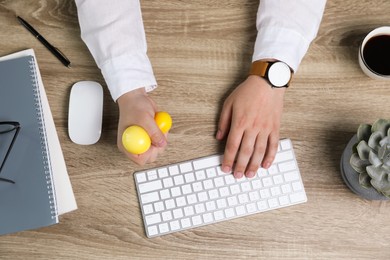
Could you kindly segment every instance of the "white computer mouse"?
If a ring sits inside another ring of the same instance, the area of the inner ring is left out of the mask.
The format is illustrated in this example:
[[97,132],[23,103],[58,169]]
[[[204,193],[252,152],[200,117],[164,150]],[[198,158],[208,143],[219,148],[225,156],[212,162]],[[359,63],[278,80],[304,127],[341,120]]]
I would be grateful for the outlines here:
[[76,144],[85,145],[90,145],[96,143],[100,138],[101,134],[103,110],[103,88],[99,83],[92,81],[81,81],[73,84],[70,94],[69,102],[68,125],[68,131],[70,139]]

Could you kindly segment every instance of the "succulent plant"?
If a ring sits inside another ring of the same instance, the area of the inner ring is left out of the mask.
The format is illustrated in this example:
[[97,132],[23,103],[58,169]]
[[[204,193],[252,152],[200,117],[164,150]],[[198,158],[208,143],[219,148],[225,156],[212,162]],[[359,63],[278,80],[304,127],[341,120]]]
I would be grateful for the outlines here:
[[390,120],[378,119],[372,126],[368,124],[361,124],[357,131],[357,142],[353,149],[353,152],[350,159],[350,164],[355,171],[359,174],[359,181],[360,185],[366,188],[372,187],[377,191],[385,196],[390,198]]

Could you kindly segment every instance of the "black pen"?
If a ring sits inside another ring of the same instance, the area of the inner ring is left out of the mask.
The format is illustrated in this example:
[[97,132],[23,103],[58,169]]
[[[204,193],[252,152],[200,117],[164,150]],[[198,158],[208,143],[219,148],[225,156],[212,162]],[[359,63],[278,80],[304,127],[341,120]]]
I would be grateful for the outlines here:
[[64,54],[58,49],[52,45],[41,35],[28,23],[23,19],[21,17],[17,16],[17,18],[21,24],[37,38],[45,47],[63,63],[66,67],[70,68],[70,62]]

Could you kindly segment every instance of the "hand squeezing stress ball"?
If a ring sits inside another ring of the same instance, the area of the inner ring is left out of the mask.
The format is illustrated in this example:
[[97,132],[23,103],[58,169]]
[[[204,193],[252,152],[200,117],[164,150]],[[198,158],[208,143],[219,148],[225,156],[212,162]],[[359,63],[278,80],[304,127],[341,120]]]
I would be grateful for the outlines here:
[[[122,138],[122,142],[125,149],[129,152],[133,154],[140,154],[144,153],[149,149],[151,145],[151,141],[150,137],[146,131],[142,127],[135,125],[127,127],[123,133]],[[168,132],[172,125],[172,119],[170,115],[166,112],[160,111],[155,114],[155,121],[159,128],[164,134]]]

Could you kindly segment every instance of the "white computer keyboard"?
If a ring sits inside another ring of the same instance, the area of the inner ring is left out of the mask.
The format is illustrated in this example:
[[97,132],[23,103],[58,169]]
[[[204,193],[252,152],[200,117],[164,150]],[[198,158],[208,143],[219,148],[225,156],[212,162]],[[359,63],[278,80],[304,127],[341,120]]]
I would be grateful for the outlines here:
[[153,237],[240,217],[302,203],[307,201],[306,195],[290,139],[284,139],[279,142],[279,148],[273,164],[268,170],[260,168],[255,177],[249,179],[245,177],[236,180],[232,174],[223,173],[220,168],[222,156],[216,155],[195,159],[190,161],[182,162],[140,172],[134,174],[139,200],[147,236]]

